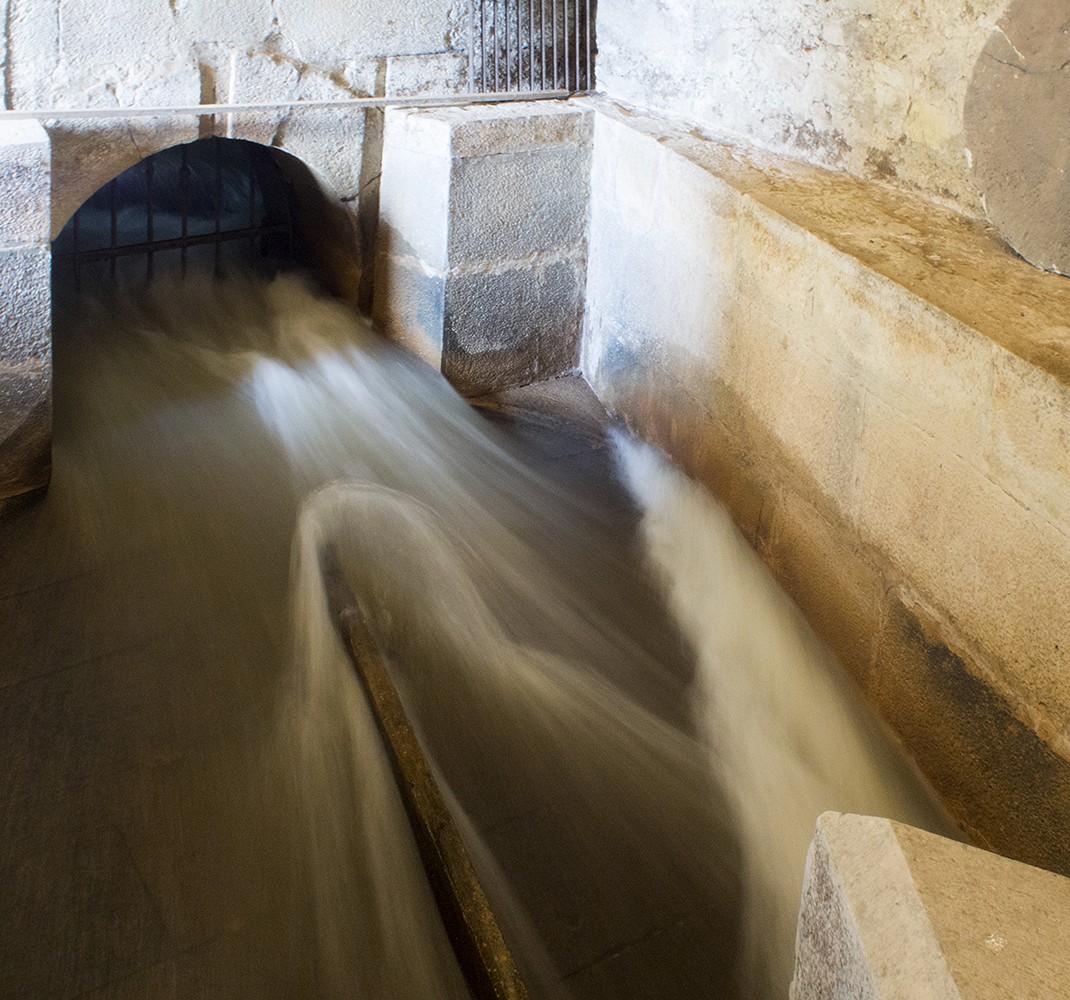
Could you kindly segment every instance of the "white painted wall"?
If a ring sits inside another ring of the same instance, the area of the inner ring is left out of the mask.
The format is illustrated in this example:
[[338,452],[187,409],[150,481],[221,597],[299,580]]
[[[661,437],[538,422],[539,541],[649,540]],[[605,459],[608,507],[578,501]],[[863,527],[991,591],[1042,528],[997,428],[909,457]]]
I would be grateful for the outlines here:
[[1006,0],[598,0],[598,88],[612,96],[742,136],[760,146],[956,203],[970,214],[981,214],[980,200],[971,183],[962,134],[963,104],[975,61],[1007,4]]

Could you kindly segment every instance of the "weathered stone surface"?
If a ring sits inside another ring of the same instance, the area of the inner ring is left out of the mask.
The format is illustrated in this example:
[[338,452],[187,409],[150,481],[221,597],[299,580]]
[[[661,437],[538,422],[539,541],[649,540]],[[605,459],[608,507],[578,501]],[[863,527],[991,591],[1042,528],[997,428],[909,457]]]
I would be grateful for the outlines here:
[[0,203],[0,247],[48,242],[50,230],[50,198],[51,184],[49,139],[43,128],[35,122],[0,122],[0,190],[4,191]]
[[51,356],[51,258],[48,247],[24,247],[0,250],[0,365],[22,367],[29,363],[48,363]]
[[797,941],[796,970],[791,989],[792,1000],[913,997],[928,1000],[958,1000],[959,994],[911,878],[911,873],[889,820],[826,813],[820,819],[808,859]]
[[1070,13],[1064,5],[1043,0],[1015,0],[1000,19],[976,63],[966,96],[963,125],[972,170],[986,213],[1014,249],[1038,267],[1070,275],[1070,220],[1065,209],[1070,195],[1070,142],[1065,133],[1066,108],[1070,102]]
[[879,181],[921,191],[942,199],[951,198],[976,215],[982,210],[962,151],[962,116],[969,71],[1005,4],[996,0],[903,5],[889,0],[861,5],[852,0],[814,4],[776,0],[733,0],[712,4],[699,0],[654,5],[644,0],[604,0],[598,5],[598,90],[637,105],[654,108],[742,136],[763,147]]
[[588,147],[559,147],[544,150],[460,158],[454,162],[450,186],[450,229],[448,255],[450,267],[462,267],[490,259],[515,260],[549,252],[579,250],[585,234],[590,152]]
[[990,1000],[1012,996],[1062,998],[1070,987],[1070,967],[1065,948],[1065,922],[1070,916],[1070,880],[885,819],[829,813],[820,816],[808,859],[797,944],[792,1000],[896,999],[904,997],[952,1000],[962,997]]
[[[590,112],[527,104],[456,109],[392,110],[387,113],[380,198],[380,235],[377,255],[375,317],[384,329],[431,361],[437,351],[442,371],[465,393],[480,393],[574,370],[578,362],[578,344],[584,284]],[[437,302],[442,310],[429,328],[429,307]]]
[[503,386],[523,384],[574,370],[577,363],[577,349],[582,313],[583,266],[580,262],[562,261],[543,266],[488,273],[450,272],[446,284],[442,371],[463,393],[471,395]]
[[385,91],[387,96],[408,96],[439,95],[468,92],[468,61],[466,56],[457,53],[444,52],[427,54],[391,56],[386,61],[386,76]]
[[51,465],[51,367],[46,364],[13,373],[0,365],[0,500],[36,490],[48,485]]

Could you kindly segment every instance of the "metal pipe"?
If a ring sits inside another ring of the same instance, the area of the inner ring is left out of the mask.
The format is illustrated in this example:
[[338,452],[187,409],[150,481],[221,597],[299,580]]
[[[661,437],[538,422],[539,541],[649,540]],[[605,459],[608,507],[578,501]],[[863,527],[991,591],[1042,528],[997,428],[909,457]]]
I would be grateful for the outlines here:
[[[290,101],[238,104],[214,104],[103,109],[93,108],[27,110],[0,110],[0,121],[31,120],[40,121],[128,119],[142,117],[168,117],[183,116],[204,117],[236,112],[283,110],[294,111],[335,108],[342,109],[375,109],[393,107],[452,107],[470,104],[495,103],[532,99],[528,95],[496,91],[455,95],[412,97],[383,97],[350,99],[342,101]],[[569,96],[567,92],[556,87],[552,90],[540,92],[533,98],[542,100],[559,99]]]
[[[257,224],[256,212],[256,166],[254,156],[255,146],[249,142],[246,147],[248,190],[248,226],[251,231]],[[256,257],[256,235],[249,235],[249,252],[252,257]]]
[[[217,136],[214,141],[215,193],[215,232],[217,236],[222,230],[223,191],[222,142]],[[215,244],[214,263],[214,272],[216,277],[220,277],[220,271],[222,255],[222,240],[217,240]]]
[[74,271],[74,284],[76,293],[81,290],[80,271],[80,263],[77,255],[79,250],[80,236],[80,210],[75,212],[72,222],[72,246],[74,253],[73,261]]
[[188,248],[238,240],[275,234],[287,234],[290,228],[284,224],[271,224],[269,225],[258,225],[248,230],[244,229],[214,233],[204,233],[175,238],[142,243],[120,245],[114,248],[107,247],[55,255],[60,257],[65,256],[77,262],[93,262],[168,250],[180,249],[184,252]]

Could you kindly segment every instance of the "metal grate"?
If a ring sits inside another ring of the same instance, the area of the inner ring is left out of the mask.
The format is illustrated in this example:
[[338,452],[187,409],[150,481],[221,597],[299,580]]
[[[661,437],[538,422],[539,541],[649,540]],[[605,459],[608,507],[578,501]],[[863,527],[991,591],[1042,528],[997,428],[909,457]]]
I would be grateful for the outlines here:
[[80,291],[83,281],[151,280],[162,266],[185,277],[190,268],[210,269],[218,276],[228,266],[278,268],[293,259],[293,200],[288,181],[267,148],[251,142],[215,137],[166,149],[142,161],[105,185],[81,206],[52,245],[55,275]]
[[594,52],[595,0],[469,0],[469,90],[474,93],[534,92],[556,90],[578,93],[594,90]]

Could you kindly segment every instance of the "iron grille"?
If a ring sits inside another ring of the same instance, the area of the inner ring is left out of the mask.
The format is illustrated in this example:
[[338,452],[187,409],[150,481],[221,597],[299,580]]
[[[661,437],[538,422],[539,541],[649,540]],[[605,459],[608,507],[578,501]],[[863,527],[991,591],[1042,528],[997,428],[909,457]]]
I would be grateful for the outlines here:
[[251,142],[213,137],[163,150],[145,159],[106,184],[80,207],[52,245],[56,277],[70,281],[78,291],[87,275],[99,280],[152,279],[161,264],[185,277],[189,268],[210,269],[218,276],[229,265],[276,269],[293,258],[293,208],[289,182],[267,148]]
[[593,58],[595,51],[594,29],[596,0],[469,0],[469,88],[472,93],[498,93],[560,90],[576,93],[594,90]]

